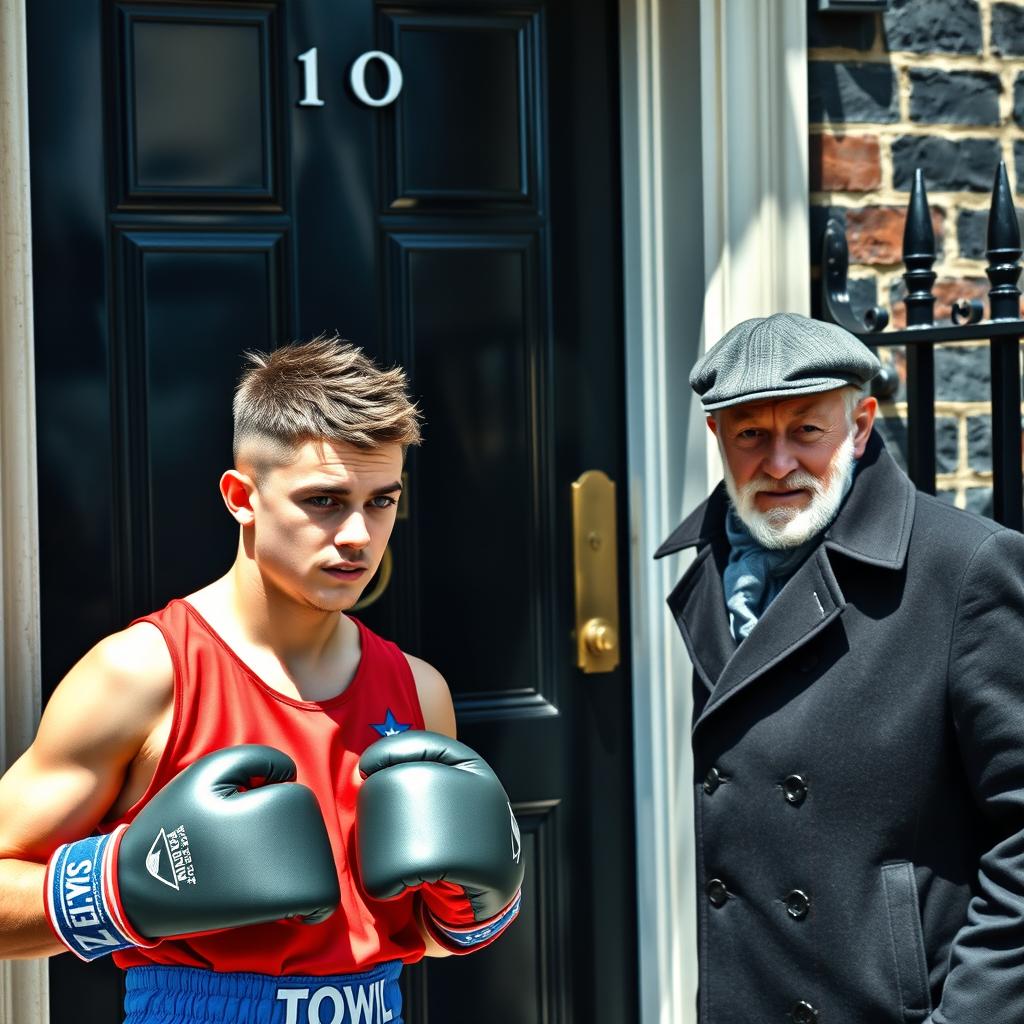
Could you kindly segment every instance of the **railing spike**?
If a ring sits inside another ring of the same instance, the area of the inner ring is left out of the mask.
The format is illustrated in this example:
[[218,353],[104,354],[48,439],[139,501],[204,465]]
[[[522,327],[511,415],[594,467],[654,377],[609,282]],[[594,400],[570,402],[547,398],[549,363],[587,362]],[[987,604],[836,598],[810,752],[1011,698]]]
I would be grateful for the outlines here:
[[907,328],[884,332],[872,309],[864,326],[859,324],[851,309],[847,281],[849,260],[843,224],[830,220],[824,235],[822,255],[822,314],[847,328],[869,346],[904,346],[906,351],[907,447],[909,473],[919,487],[935,492],[934,347],[939,343],[989,341],[991,365],[993,496],[993,512],[995,521],[1024,532],[1024,478],[1021,461],[1021,340],[1024,336],[1024,320],[1020,312],[1021,235],[1005,166],[1001,162],[996,171],[988,230],[988,251],[991,317],[981,321],[982,305],[976,300],[958,300],[953,306],[950,322],[933,323],[935,240],[921,170],[916,170],[904,233]]
[[916,168],[914,176],[914,181],[908,206],[903,239],[903,256],[906,270],[903,276],[907,287],[907,295],[905,301],[908,327],[934,323],[934,296],[931,291],[937,276],[931,269],[936,257],[934,232],[921,168]]
[[903,239],[903,257],[935,257],[935,237],[924,182],[922,169],[916,167],[911,194],[909,199]]
[[987,231],[988,245],[987,255],[989,266],[985,269],[991,283],[989,294],[991,319],[1016,318],[1020,316],[1020,290],[1017,284],[1021,269],[1019,263],[1022,254],[1020,232],[1005,163],[1000,161],[996,170]]

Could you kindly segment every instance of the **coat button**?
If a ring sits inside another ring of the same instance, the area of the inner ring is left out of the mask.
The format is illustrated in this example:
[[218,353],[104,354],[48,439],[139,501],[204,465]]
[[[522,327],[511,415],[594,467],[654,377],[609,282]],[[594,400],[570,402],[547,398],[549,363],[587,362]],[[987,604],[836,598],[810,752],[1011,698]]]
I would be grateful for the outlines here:
[[810,905],[810,900],[806,893],[798,889],[791,891],[784,899],[787,913],[795,920],[800,920],[807,916]]
[[717,908],[722,907],[726,902],[728,898],[728,891],[726,885],[721,879],[713,878],[706,884],[706,893],[710,903]]
[[802,804],[807,795],[807,785],[804,779],[799,775],[794,774],[785,778],[782,784],[783,793],[786,801],[795,806]]
[[818,1010],[811,1004],[806,1001],[802,1000],[793,1007],[791,1014],[794,1024],[815,1024],[819,1018]]
[[703,789],[706,794],[711,795],[718,789],[722,781],[722,776],[716,767],[711,767],[708,771],[703,782]]

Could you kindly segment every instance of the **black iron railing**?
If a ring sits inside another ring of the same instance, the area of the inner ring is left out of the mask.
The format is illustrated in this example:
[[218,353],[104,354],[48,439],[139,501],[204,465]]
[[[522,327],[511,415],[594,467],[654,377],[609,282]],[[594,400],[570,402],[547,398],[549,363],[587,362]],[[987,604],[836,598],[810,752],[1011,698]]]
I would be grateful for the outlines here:
[[[1018,222],[1004,162],[996,170],[988,223],[989,319],[985,320],[981,301],[961,299],[953,304],[950,321],[934,321],[935,239],[921,169],[916,169],[903,236],[906,329],[886,331],[888,312],[876,306],[868,311],[862,324],[851,309],[847,281],[849,259],[844,227],[835,218],[827,222],[822,249],[822,315],[850,331],[870,347],[902,346],[906,348],[907,449],[908,473],[918,488],[935,494],[935,398],[934,347],[936,343],[988,340],[990,348],[992,421],[993,513],[995,520],[1020,531],[1024,526],[1024,480],[1022,476],[1020,339],[1024,332],[1018,283],[1022,250]],[[872,384],[873,393],[882,398],[892,398],[900,381],[890,363]]]

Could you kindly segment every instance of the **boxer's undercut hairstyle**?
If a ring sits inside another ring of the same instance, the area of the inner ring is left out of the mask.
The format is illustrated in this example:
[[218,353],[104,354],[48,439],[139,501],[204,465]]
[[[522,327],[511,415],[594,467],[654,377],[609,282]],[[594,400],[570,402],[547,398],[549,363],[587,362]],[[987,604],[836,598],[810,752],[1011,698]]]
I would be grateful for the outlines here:
[[253,351],[244,353],[248,364],[240,377],[233,403],[234,431],[233,450],[236,466],[242,456],[259,477],[274,465],[291,462],[298,446],[309,440],[347,443],[366,450],[397,442],[405,450],[420,443],[420,411],[407,395],[407,377],[402,368],[381,369],[359,348],[337,336],[321,336],[309,342],[288,344],[268,353]]

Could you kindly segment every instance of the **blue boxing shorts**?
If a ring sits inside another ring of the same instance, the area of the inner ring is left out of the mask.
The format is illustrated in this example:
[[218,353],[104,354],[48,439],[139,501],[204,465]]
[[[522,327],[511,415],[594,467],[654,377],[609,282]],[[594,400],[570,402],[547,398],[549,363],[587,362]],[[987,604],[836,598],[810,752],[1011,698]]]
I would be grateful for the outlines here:
[[126,971],[125,1024],[402,1024],[402,999],[398,981],[402,966],[401,961],[391,961],[364,972],[329,976],[276,976],[245,973],[220,973],[196,968],[163,966],[132,967]]

